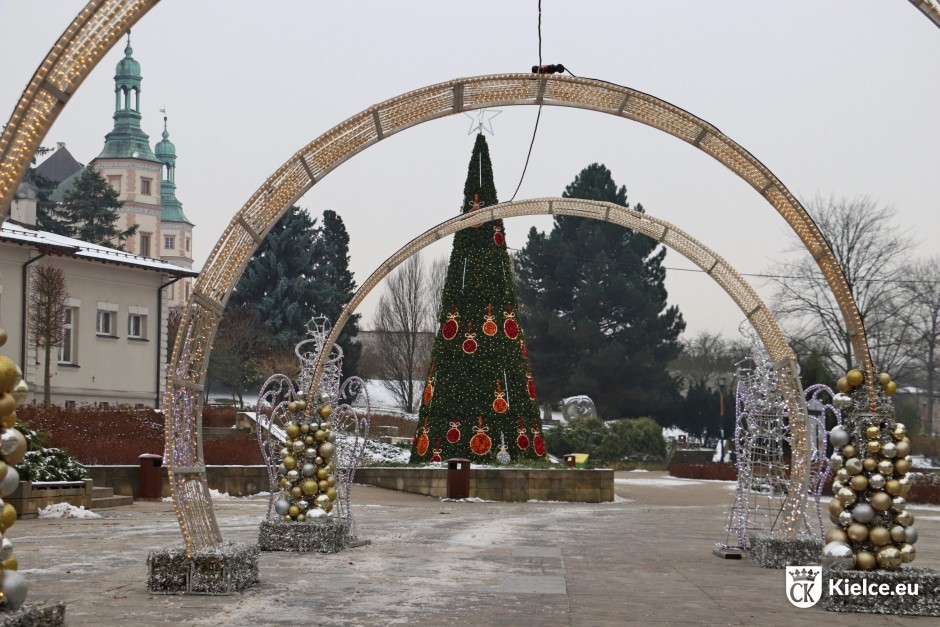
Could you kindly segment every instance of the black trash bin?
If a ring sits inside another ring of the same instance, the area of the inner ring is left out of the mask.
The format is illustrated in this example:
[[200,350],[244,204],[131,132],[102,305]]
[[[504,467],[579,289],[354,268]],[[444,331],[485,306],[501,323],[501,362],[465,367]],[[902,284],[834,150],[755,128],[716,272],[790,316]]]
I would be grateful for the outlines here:
[[139,458],[138,493],[138,499],[152,499],[159,500],[162,496],[162,486],[163,482],[162,463],[163,459],[161,455],[153,454],[141,454]]
[[453,458],[447,460],[448,465],[447,484],[447,498],[458,499],[469,498],[470,474],[470,460],[465,458]]

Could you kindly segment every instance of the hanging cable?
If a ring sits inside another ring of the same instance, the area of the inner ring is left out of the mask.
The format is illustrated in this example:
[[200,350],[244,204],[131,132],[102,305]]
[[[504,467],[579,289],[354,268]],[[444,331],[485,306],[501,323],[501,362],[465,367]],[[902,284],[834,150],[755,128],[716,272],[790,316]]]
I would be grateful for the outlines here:
[[[543,105],[539,104],[537,115],[532,135],[523,170],[516,188],[510,200],[511,203],[518,193],[524,180],[527,169],[531,156],[538,128],[540,117]],[[538,42],[538,67],[542,68],[542,45],[541,22],[542,11],[541,10],[541,0],[538,0],[538,18],[537,22]]]

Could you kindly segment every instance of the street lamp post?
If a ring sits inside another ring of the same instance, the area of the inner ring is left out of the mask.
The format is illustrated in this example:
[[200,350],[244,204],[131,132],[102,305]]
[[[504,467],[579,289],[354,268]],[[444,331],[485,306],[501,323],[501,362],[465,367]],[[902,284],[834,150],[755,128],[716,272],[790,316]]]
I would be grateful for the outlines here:
[[717,376],[717,382],[719,389],[719,397],[720,405],[719,409],[720,425],[720,441],[719,445],[720,455],[719,461],[723,463],[725,459],[725,398],[726,388],[730,382],[730,378],[727,374],[723,373]]

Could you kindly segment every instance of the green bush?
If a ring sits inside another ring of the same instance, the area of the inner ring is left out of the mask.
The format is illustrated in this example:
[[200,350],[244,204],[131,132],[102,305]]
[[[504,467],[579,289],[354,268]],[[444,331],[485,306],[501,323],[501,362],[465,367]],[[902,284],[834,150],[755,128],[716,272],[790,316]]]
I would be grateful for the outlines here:
[[652,461],[666,459],[666,446],[661,427],[651,418],[622,419],[606,422],[596,418],[576,418],[566,425],[557,427],[546,432],[545,437],[547,448],[553,455],[560,456],[571,453],[587,453],[591,456],[589,460],[594,465],[602,465],[625,461]]
[[18,423],[16,427],[25,436],[27,443],[27,452],[20,464],[16,467],[21,481],[75,481],[85,479],[88,474],[85,468],[63,449],[57,448],[44,448],[43,444],[49,437],[47,433],[38,432],[29,428],[22,423]]

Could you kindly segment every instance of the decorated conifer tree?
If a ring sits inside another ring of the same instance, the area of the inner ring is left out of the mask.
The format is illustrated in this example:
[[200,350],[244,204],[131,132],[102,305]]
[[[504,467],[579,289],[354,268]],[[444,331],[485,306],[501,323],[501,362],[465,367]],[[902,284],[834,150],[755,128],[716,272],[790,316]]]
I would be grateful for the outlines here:
[[[496,462],[500,441],[506,439],[511,460],[539,458],[545,454],[535,384],[532,379],[522,330],[516,314],[517,304],[511,266],[501,219],[462,230],[455,235],[442,296],[438,327],[419,415],[418,429],[412,445],[411,463],[420,463],[463,457],[479,463]],[[464,190],[463,211],[467,212],[498,203],[487,143],[481,132],[476,138]]]

